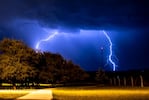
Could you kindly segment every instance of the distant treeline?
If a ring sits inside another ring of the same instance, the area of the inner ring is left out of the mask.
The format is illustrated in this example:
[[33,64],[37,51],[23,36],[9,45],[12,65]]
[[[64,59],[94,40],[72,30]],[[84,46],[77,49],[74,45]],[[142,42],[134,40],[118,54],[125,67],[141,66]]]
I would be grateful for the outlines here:
[[[120,71],[114,71],[116,72],[110,71],[105,71],[101,69],[97,70],[99,71],[89,71],[87,72],[89,75],[90,76],[89,81],[93,83],[103,84],[105,86],[113,86],[128,87],[140,87],[149,86],[149,77],[148,79],[149,74],[149,70],[136,70]],[[93,78],[94,77],[96,78]]]

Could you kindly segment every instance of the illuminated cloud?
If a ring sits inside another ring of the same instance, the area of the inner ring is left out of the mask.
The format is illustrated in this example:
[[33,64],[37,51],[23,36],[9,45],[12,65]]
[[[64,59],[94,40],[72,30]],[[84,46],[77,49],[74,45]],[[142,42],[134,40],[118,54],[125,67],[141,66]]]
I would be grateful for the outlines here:
[[[38,41],[48,37],[49,33],[44,30],[44,28],[51,30],[59,30],[60,34],[56,38],[51,41],[46,43],[44,42],[40,45],[40,49],[51,52],[58,53],[80,65],[85,69],[90,70],[95,70],[100,66],[99,61],[100,55],[99,51],[100,45],[106,43],[105,39],[102,39],[103,43],[101,43],[101,38],[100,34],[95,31],[98,30],[105,30],[112,39],[114,49],[115,53],[119,59],[119,63],[120,69],[143,68],[142,66],[148,66],[148,59],[149,54],[148,37],[149,30],[148,29],[148,22],[149,24],[148,15],[149,7],[146,2],[139,1],[133,0],[12,0],[0,0],[0,39],[6,37],[23,40],[27,44],[31,47],[35,49],[35,46]],[[109,53],[106,45],[105,56]],[[141,62],[137,64],[136,62]],[[70,35],[66,34],[72,34]]]

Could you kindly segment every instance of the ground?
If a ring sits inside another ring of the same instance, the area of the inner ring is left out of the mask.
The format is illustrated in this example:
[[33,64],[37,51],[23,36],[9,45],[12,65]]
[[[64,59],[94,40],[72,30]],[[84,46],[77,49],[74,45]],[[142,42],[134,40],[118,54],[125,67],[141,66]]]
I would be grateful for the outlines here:
[[149,98],[149,88],[130,88],[132,87],[126,88],[122,88],[124,87],[118,88],[113,87],[108,88],[102,87],[103,88],[99,87],[95,87],[96,86],[92,87],[79,87],[63,88],[58,88],[52,89],[53,93],[54,99],[59,100],[100,100],[98,99],[103,100],[148,100]]
[[[92,86],[94,87],[88,86],[90,87],[84,86],[86,87],[69,87],[53,88],[43,89],[47,91],[45,92],[50,92],[52,89],[52,93],[54,100],[100,100],[98,99],[103,100],[149,100],[149,89],[148,87],[142,88],[136,87],[138,88],[133,88],[129,87],[125,88],[121,87],[122,88],[109,87],[111,88],[105,87],[100,87]],[[39,92],[38,88],[37,90],[2,90],[0,92],[0,99],[7,99],[9,97],[11,99],[15,99],[22,96],[28,95],[34,91],[34,93],[36,93],[35,91],[37,91],[38,94]],[[42,93],[44,92],[40,90],[41,94]],[[44,98],[42,99],[44,100]],[[35,98],[34,100],[36,100]],[[47,100],[49,100],[48,98]]]

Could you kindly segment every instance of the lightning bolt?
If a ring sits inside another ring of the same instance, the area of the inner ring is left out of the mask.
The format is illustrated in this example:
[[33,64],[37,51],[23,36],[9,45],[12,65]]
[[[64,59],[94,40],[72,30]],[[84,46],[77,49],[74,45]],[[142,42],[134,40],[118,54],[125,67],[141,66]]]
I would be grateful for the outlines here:
[[39,50],[39,45],[40,47],[41,42],[45,42],[50,40],[55,37],[58,33],[59,32],[55,32],[51,35],[49,35],[49,37],[45,39],[43,39],[37,42],[36,47],[35,46],[36,50]]
[[[110,45],[109,48],[110,53],[108,57],[108,61],[112,64],[113,68],[113,72],[114,71],[116,70],[116,65],[114,61],[112,60],[113,52],[112,47],[113,45],[111,39],[107,33],[103,30],[102,33],[103,31],[103,33],[106,37]],[[51,35],[49,35],[49,37],[45,39],[43,39],[37,42],[36,47],[35,46],[36,50],[39,50],[39,45],[40,47],[41,42],[45,42],[50,40],[55,37],[58,33],[59,32],[55,32]],[[102,47],[102,49],[103,49],[103,48]]]
[[112,47],[113,45],[111,39],[108,34],[104,31],[103,32],[104,36],[105,35],[109,42],[110,46],[109,47],[110,53],[108,57],[108,59],[113,66],[113,71],[117,70],[116,69],[116,65],[114,61],[112,59],[113,54]]

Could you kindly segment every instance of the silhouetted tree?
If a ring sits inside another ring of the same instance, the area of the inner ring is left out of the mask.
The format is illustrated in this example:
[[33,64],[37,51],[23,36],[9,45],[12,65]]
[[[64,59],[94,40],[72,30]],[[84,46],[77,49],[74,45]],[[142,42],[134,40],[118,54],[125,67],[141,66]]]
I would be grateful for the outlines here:
[[71,82],[75,82],[84,80],[90,76],[85,72],[85,71],[80,68],[81,67],[72,63],[74,62],[70,61],[67,61],[64,70],[63,68],[64,75],[63,76],[66,81],[67,78],[67,81]]
[[84,80],[88,75],[78,66],[73,64],[72,61],[66,61],[61,55],[57,54],[52,54],[49,52],[44,52],[43,54],[45,58],[46,66],[41,69],[40,78],[40,79],[44,78],[44,80],[49,80],[49,82],[54,83],[62,83],[64,84],[68,82],[72,82],[80,80]]
[[73,64],[73,62],[71,61],[67,61],[59,54],[53,54],[49,52],[37,52],[31,48],[30,48],[21,41],[17,40],[9,39],[2,39],[4,40],[0,41],[0,71],[1,71],[0,75],[3,80],[7,80],[12,82],[15,86],[15,82],[34,82],[41,83],[39,82],[49,83],[47,82],[54,83],[59,83],[74,82],[83,80],[88,77],[84,70],[81,69],[80,66]]
[[108,78],[104,70],[100,68],[99,69],[96,73],[96,78],[95,76],[96,81],[100,84],[104,84],[106,80],[107,82]]
[[34,51],[30,48],[26,46],[23,42],[17,40],[5,39],[1,41],[0,42],[0,50],[2,53],[0,56],[0,68],[2,72],[0,74],[1,78],[7,80],[11,81],[14,85],[17,80],[21,81],[25,81],[27,78],[31,78],[35,77],[37,69],[33,66],[30,64],[29,63],[29,62],[33,56],[34,55],[32,55]]

